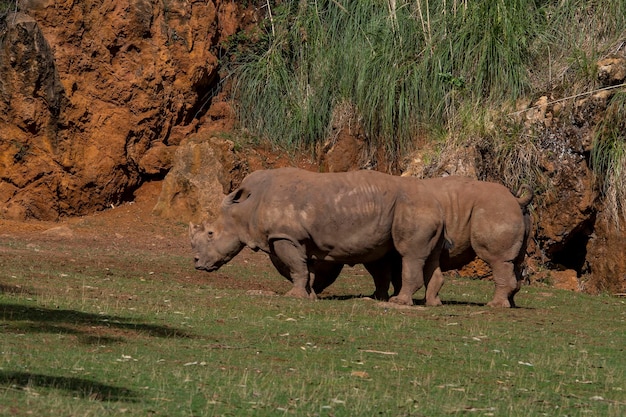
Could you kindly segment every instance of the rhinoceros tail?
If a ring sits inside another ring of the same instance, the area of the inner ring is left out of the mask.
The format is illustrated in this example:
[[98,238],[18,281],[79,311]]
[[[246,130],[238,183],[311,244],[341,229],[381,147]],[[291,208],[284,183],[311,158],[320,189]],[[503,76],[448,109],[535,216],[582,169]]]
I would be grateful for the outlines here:
[[534,193],[531,187],[525,184],[523,184],[518,190],[516,194],[517,201],[522,209],[525,209],[530,203],[533,199]]

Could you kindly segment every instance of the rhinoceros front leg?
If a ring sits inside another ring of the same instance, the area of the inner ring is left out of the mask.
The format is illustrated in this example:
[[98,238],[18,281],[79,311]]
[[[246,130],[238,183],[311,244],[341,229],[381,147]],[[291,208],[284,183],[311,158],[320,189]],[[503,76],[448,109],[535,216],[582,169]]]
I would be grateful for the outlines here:
[[[413,294],[421,288],[426,283],[432,283],[433,285],[430,294],[427,287],[426,302],[427,305],[440,305],[441,303],[437,295],[439,289],[443,283],[443,278],[440,267],[439,261],[441,250],[441,246],[437,243],[433,248],[430,244],[431,249],[430,254],[427,256],[417,251],[402,256],[402,268],[401,272],[402,280],[400,291],[388,300],[391,302],[408,305],[413,305]],[[424,247],[429,247],[429,245],[424,245]]]
[[316,294],[311,289],[309,281],[309,272],[308,265],[304,250],[299,244],[288,239],[280,238],[271,241],[271,248],[274,256],[276,256],[289,271],[288,275],[290,276],[293,282],[293,288],[284,295],[299,298],[309,298],[316,299]]
[[397,251],[392,250],[382,258],[376,261],[364,264],[365,267],[372,276],[375,284],[375,291],[372,298],[385,301],[389,300],[389,289],[390,283],[393,284],[394,290],[393,295],[396,296],[399,294],[402,283],[402,258]]
[[337,279],[341,272],[344,265],[340,263],[334,263],[322,261],[309,261],[309,284],[315,294],[320,294]]

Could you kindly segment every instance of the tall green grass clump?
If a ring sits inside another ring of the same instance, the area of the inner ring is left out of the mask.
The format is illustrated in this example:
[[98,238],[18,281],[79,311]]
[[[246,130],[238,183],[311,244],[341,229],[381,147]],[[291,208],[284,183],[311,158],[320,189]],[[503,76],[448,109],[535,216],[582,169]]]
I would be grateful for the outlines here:
[[446,66],[441,70],[454,74],[460,74],[467,79],[467,84],[471,87],[472,97],[478,99],[491,97],[501,99],[515,99],[529,91],[530,86],[526,66],[529,55],[530,44],[540,31],[541,15],[539,1],[519,0],[508,1],[499,0],[487,2],[463,2],[452,11],[444,10],[449,15],[439,24],[445,27],[445,32],[439,35],[440,41],[436,42],[435,60]]
[[591,154],[591,164],[602,192],[607,210],[616,225],[626,217],[626,209],[625,205],[626,197],[626,92],[618,92],[611,98],[604,117],[597,127]]
[[255,134],[290,147],[309,147],[324,139],[328,131],[333,109],[340,103],[352,103],[361,119],[371,145],[385,149],[392,161],[411,148],[417,132],[442,129],[463,101],[478,107],[491,100],[514,99],[529,89],[526,64],[530,45],[539,25],[538,1],[531,0],[473,2],[434,0],[406,1],[358,0],[320,0],[315,2],[285,1],[269,9],[263,29],[263,35],[247,53],[238,55],[236,69],[236,93],[242,125]]
[[595,86],[597,71],[596,61],[604,56],[618,52],[622,46],[626,28],[626,2],[622,0],[589,1],[585,0],[566,0],[558,2],[545,2],[544,11],[546,22],[542,40],[537,46],[537,63],[540,70],[549,73],[548,88],[557,88],[562,86],[566,95],[571,95],[586,91]]

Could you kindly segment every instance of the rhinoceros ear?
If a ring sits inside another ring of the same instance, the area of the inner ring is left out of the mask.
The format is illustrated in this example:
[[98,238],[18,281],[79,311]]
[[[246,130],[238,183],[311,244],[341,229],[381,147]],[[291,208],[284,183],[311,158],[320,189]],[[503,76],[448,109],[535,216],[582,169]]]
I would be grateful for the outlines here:
[[189,224],[189,232],[190,238],[192,238],[198,229],[199,230],[202,226],[202,224],[198,225],[195,224],[190,221]]
[[239,188],[233,192],[226,197],[223,203],[223,205],[227,206],[245,201],[250,195],[250,193],[247,189],[243,188]]

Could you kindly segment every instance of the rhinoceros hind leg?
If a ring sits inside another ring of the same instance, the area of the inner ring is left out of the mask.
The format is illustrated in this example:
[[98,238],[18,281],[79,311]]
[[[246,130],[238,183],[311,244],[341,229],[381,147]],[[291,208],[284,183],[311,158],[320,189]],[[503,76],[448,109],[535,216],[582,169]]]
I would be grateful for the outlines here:
[[375,286],[375,291],[371,297],[377,300],[387,301],[389,298],[389,287],[391,282],[392,266],[388,255],[376,261],[370,262],[364,264],[367,271],[372,275]]
[[515,307],[514,296],[519,290],[520,281],[517,278],[516,268],[513,262],[509,261],[502,262],[492,262],[491,265],[496,289],[495,291],[494,298],[486,305],[490,307],[502,307],[504,308]]
[[402,259],[402,286],[400,292],[396,295],[390,298],[389,301],[397,304],[408,305],[413,305],[413,301],[412,297],[414,293],[422,287],[424,283],[424,260],[419,258],[415,259],[404,256]]
[[426,286],[425,303],[426,306],[439,306],[444,305],[439,297],[439,292],[442,287],[444,283],[444,278],[441,270],[438,266],[433,273],[430,279],[425,284]]

